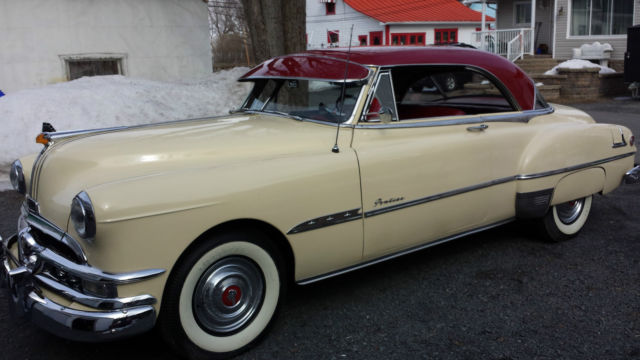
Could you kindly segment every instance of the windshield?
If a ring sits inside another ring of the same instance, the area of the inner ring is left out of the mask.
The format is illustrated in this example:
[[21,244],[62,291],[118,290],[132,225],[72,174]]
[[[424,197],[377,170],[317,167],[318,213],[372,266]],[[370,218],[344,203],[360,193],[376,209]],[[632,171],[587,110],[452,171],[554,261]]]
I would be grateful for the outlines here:
[[361,83],[347,83],[342,94],[343,86],[342,82],[315,80],[283,79],[259,79],[254,81],[255,85],[242,110],[260,111],[335,123],[341,123],[349,119],[353,112],[362,87]]

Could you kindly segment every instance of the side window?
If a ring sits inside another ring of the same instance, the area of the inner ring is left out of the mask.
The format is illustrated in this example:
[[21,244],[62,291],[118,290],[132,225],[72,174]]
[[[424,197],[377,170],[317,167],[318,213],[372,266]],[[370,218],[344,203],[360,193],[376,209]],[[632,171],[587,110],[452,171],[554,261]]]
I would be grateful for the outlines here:
[[365,116],[365,120],[375,122],[380,121],[379,114],[382,111],[386,111],[391,113],[392,121],[398,121],[396,106],[394,98],[394,91],[391,79],[391,75],[387,70],[379,75],[374,96],[371,100]]
[[393,89],[396,100],[397,115],[399,120],[405,120],[435,117],[469,115],[514,111],[515,109],[496,84],[490,79],[481,73],[462,66],[412,66],[408,67],[400,67],[392,69]]

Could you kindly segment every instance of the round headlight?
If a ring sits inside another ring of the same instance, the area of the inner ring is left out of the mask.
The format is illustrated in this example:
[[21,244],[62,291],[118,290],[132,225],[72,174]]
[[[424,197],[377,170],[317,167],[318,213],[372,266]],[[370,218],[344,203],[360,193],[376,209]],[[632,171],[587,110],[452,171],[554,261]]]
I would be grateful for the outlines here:
[[95,215],[91,201],[87,193],[83,191],[74,197],[72,201],[70,217],[76,231],[78,235],[85,239],[90,239],[94,237],[96,233],[96,224]]
[[13,189],[23,195],[26,194],[26,184],[22,166],[21,161],[17,160],[13,162],[10,173],[10,179]]

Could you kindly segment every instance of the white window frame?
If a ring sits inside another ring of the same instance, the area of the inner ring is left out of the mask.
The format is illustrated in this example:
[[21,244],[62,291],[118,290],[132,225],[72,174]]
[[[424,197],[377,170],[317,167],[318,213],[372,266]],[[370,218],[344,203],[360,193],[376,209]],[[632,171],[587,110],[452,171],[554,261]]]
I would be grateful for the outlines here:
[[127,53],[85,53],[83,54],[71,54],[59,55],[62,65],[62,73],[64,74],[64,78],[69,82],[70,76],[69,61],[86,60],[116,60],[118,63],[118,68],[120,75],[124,76],[128,74]]
[[[530,27],[531,25],[531,20],[530,18],[530,22],[518,23],[517,20],[517,10],[518,5],[523,5],[528,6],[530,10],[532,5],[532,0],[525,0],[523,1],[515,1],[513,4],[513,22],[516,27]],[[532,16],[532,10],[530,16]],[[572,0],[567,0],[570,1]]]
[[[613,35],[615,34],[605,35],[571,35],[572,7],[573,0],[567,0],[567,14],[566,35],[566,39],[592,39],[596,40],[601,39],[626,39],[628,34],[621,34]],[[637,1],[633,0],[633,14],[637,13],[636,12],[636,7]],[[635,14],[632,17],[632,26],[637,25],[635,21]],[[589,9],[589,19],[592,15],[592,6]]]

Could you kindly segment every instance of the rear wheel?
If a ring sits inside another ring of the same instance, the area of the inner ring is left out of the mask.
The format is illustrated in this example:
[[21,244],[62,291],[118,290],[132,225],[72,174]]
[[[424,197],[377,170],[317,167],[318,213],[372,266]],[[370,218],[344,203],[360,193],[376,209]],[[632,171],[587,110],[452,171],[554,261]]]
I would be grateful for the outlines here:
[[553,206],[548,212],[543,219],[543,226],[548,238],[553,241],[560,241],[568,239],[577,235],[587,221],[591,207],[592,199],[592,195],[583,198],[574,200]]
[[271,321],[277,309],[285,284],[281,264],[281,256],[275,247],[270,244],[269,240],[259,234],[232,233],[219,236],[196,247],[182,260],[170,278],[165,291],[159,323],[159,327],[166,341],[172,345],[176,351],[193,359],[206,358],[225,358],[243,351],[256,343]]

